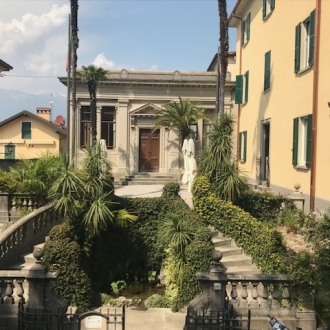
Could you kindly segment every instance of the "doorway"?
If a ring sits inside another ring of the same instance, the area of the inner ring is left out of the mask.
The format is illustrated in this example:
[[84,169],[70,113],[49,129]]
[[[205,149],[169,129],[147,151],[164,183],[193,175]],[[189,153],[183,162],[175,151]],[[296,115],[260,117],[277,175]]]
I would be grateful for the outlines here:
[[270,184],[270,153],[270,122],[268,121],[262,123],[262,129],[261,150],[261,179],[262,183],[266,183],[269,188]]
[[139,132],[139,172],[159,172],[159,162],[160,140],[160,129],[152,133],[150,129],[140,129]]

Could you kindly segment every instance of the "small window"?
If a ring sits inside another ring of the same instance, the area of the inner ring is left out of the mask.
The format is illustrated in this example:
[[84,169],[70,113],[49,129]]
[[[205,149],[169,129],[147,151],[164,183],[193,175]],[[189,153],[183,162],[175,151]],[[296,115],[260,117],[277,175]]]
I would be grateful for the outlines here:
[[292,165],[300,167],[305,167],[309,168],[311,165],[311,158],[312,136],[312,115],[308,115],[301,117],[295,118],[293,122],[293,137],[292,160]]
[[242,162],[246,162],[247,143],[247,131],[244,131],[239,133],[239,161]]
[[266,19],[271,13],[274,10],[275,6],[275,0],[263,0],[263,19]]
[[294,72],[299,74],[299,71],[303,70],[312,66],[314,61],[314,46],[315,24],[315,10],[311,12],[309,17],[302,22],[297,25],[295,29],[295,51]]
[[21,129],[21,138],[24,139],[31,139],[32,137],[32,126],[31,122],[22,122]]
[[248,13],[248,14],[245,20],[243,21],[242,26],[242,45],[244,45],[249,41],[250,37],[250,27],[251,13]]
[[270,90],[271,69],[271,51],[267,51],[269,52],[265,53],[265,59],[264,76],[264,91],[266,91]]
[[249,71],[245,71],[247,72],[243,75],[240,75],[236,76],[235,95],[235,102],[236,104],[240,104],[247,103],[248,101],[249,78]]

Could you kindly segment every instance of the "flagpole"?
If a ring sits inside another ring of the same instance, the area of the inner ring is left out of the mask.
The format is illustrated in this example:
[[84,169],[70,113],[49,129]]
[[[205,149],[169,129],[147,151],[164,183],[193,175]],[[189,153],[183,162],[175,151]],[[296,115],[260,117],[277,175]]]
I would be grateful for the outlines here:
[[220,46],[218,46],[217,61],[217,78],[216,95],[216,118],[218,117],[220,109],[220,58]]
[[67,70],[67,125],[67,129],[66,144],[67,142],[66,149],[67,149],[66,153],[69,163],[71,159],[70,154],[71,156],[70,149],[70,139],[71,135],[70,126],[70,107],[71,101],[70,103],[71,95],[71,91],[70,93],[71,87],[71,61],[72,53],[71,55],[72,50],[71,43],[71,16],[69,13],[68,28],[68,39]]

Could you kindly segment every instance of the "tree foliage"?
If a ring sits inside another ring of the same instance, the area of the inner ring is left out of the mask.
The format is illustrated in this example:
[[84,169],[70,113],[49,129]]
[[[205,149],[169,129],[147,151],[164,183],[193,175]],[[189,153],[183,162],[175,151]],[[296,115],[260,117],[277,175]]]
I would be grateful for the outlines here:
[[168,127],[171,129],[178,129],[180,133],[180,146],[184,137],[190,133],[190,126],[198,120],[201,119],[208,119],[201,108],[196,104],[191,102],[187,99],[183,99],[180,97],[178,102],[172,101],[164,105],[162,110],[157,113],[157,118],[155,122],[153,130],[155,130],[161,127]]
[[198,158],[199,167],[202,175],[207,177],[212,184],[213,191],[222,199],[229,201],[235,201],[240,196],[242,192],[248,189],[247,179],[237,167],[235,160],[233,157],[233,128],[235,121],[232,114],[224,113],[211,123],[211,130],[207,137],[208,139],[208,146],[203,151]]
[[97,86],[100,81],[106,80],[106,75],[107,71],[100,67],[96,67],[95,65],[90,65],[88,66],[82,66],[82,70],[79,74],[80,79],[87,82],[90,99],[91,129],[92,137],[92,141],[96,141],[97,131],[96,126],[97,128],[96,111],[97,103],[96,96],[96,92]]

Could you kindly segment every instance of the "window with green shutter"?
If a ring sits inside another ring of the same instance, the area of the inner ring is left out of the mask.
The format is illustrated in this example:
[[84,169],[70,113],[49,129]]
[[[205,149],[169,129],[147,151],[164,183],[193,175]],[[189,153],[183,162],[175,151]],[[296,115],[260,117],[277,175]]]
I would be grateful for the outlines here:
[[22,122],[21,129],[21,138],[24,139],[31,139],[32,135],[32,133],[31,126],[32,128],[31,122]]
[[245,20],[243,20],[242,25],[242,45],[244,45],[249,41],[250,37],[250,29],[251,13],[248,13],[248,14]]
[[235,95],[235,103],[238,104],[246,103],[248,100],[249,77],[249,71],[245,71],[247,72],[244,75],[240,75],[236,76]]
[[245,85],[244,88],[245,86],[244,93],[244,99],[245,103],[248,102],[248,97],[249,81],[249,71],[245,71],[247,72],[244,74]]
[[315,10],[313,10],[310,15],[309,37],[309,41],[308,58],[308,63],[310,66],[313,65],[314,61],[314,54],[315,36]]
[[299,118],[294,118],[293,123],[293,139],[292,156],[292,163],[295,167],[297,165],[298,149],[298,130]]
[[271,13],[275,8],[275,0],[263,0],[263,9],[262,11],[263,15],[263,19],[266,19]]
[[308,68],[312,66],[314,62],[314,55],[315,33],[315,10],[313,10],[308,18],[298,24],[295,28],[295,43],[294,72],[297,73]]
[[265,59],[264,76],[264,91],[266,91],[270,89],[270,81],[271,75],[270,77],[271,63],[271,51],[268,51],[265,55]]
[[310,168],[311,167],[312,157],[312,116],[311,114],[307,116],[307,132],[306,151],[306,167]]
[[238,75],[236,76],[235,93],[235,104],[242,104],[243,96],[243,75]]
[[311,168],[312,148],[312,115],[310,115],[294,118],[293,123],[293,135],[292,158],[292,164],[295,166],[305,168]]
[[247,148],[247,131],[244,131],[239,133],[239,160],[242,162],[246,162]]

